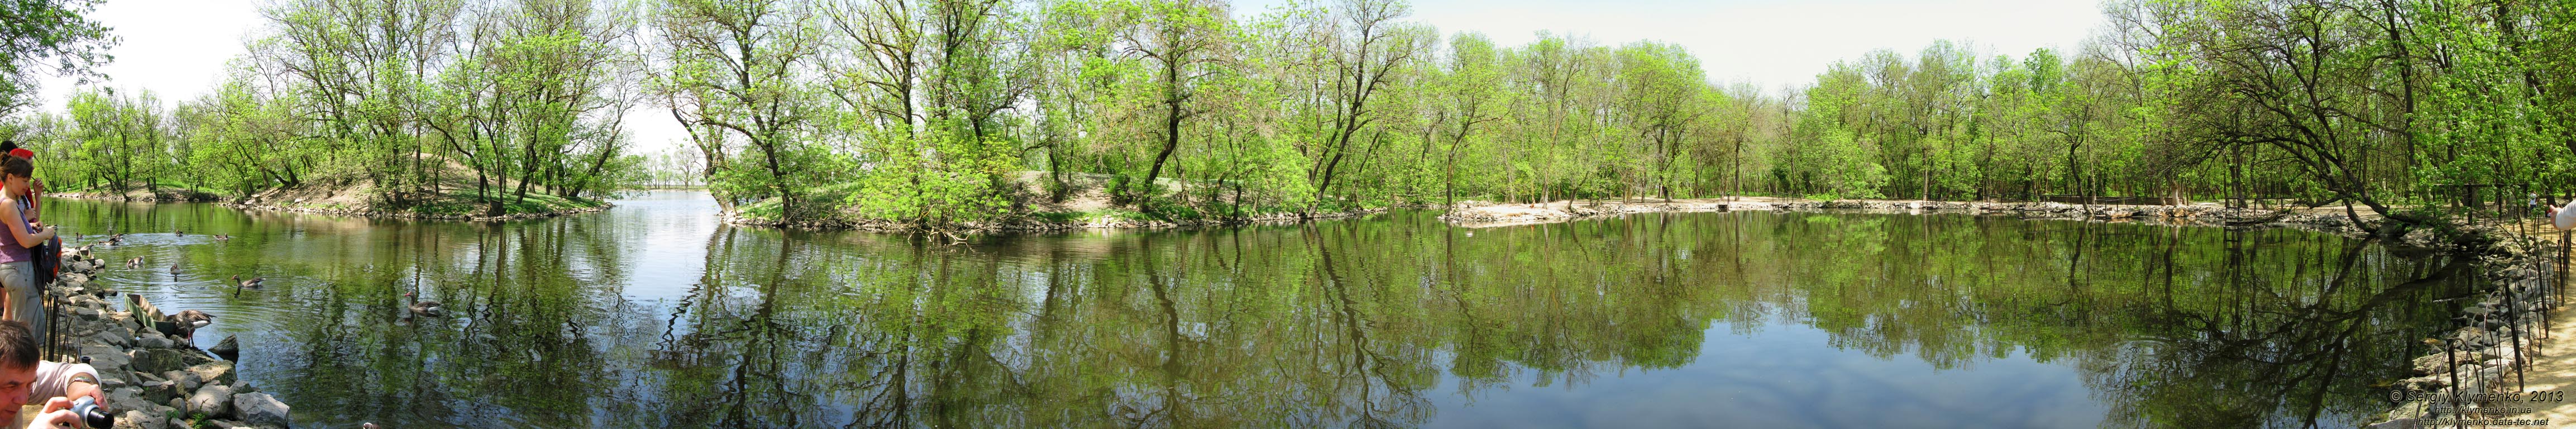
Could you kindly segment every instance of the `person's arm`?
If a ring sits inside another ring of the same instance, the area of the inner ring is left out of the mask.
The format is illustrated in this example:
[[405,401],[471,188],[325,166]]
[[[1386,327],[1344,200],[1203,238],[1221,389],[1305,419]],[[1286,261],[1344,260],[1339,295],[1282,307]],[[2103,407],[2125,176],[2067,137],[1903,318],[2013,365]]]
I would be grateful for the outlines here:
[[97,371],[93,366],[86,364],[39,361],[35,379],[27,392],[29,399],[58,397],[65,398],[90,397],[105,410],[109,410],[107,401],[96,375]]
[[68,398],[91,397],[101,410],[113,414],[106,397],[94,374],[86,372],[80,372],[72,375],[64,393],[63,397]]
[[35,247],[51,237],[45,235],[41,232],[37,233],[28,232],[22,216],[14,201],[0,200],[0,228],[7,229],[12,242],[22,247]]

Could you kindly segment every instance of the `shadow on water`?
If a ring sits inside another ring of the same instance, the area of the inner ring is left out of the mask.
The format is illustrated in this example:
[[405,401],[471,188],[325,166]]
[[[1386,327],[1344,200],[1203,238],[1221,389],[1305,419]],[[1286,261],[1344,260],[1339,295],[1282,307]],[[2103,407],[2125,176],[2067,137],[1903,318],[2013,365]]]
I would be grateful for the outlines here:
[[[233,210],[210,205],[61,201],[45,214],[81,233],[129,231],[128,245],[99,248],[107,261],[144,256],[147,269],[112,271],[109,280],[172,308],[203,308],[223,317],[199,343],[242,336],[242,376],[294,405],[298,424],[341,426],[743,427],[1304,426],[1873,426],[1899,421],[1934,427],[2260,427],[2349,426],[2384,405],[2374,383],[2401,378],[2418,342],[2456,312],[2434,301],[2468,294],[2469,263],[2321,234],[1927,215],[1730,213],[1657,215],[1480,230],[1453,229],[1420,212],[1397,212],[1362,220],[1198,230],[1084,232],[985,237],[960,245],[929,244],[900,235],[720,227],[702,193],[651,193],[602,214],[493,224],[403,221]],[[449,318],[412,317],[405,292],[446,303]],[[270,277],[266,290],[235,292],[224,280],[231,275]]]

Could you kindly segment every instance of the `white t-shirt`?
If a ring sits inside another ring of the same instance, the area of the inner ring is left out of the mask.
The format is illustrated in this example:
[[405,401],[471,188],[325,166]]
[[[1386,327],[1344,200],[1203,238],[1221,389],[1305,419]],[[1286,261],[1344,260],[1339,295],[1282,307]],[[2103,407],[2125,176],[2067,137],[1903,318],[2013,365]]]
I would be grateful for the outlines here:
[[92,379],[96,378],[96,371],[93,366],[86,364],[67,364],[41,360],[37,366],[37,373],[33,383],[29,386],[28,405],[42,405],[50,398],[64,396],[75,374],[91,374]]

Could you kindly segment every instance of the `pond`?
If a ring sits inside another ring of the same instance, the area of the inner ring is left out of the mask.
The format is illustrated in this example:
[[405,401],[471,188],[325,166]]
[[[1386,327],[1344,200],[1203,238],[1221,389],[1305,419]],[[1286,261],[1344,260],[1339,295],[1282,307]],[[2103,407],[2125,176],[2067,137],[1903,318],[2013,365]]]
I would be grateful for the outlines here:
[[[98,249],[107,262],[145,256],[147,269],[113,268],[105,281],[171,309],[202,309],[220,317],[196,343],[240,337],[240,376],[293,405],[298,426],[477,427],[1294,427],[1376,425],[1439,427],[2215,427],[2352,426],[2388,405],[2376,383],[2402,378],[2422,339],[2445,325],[2477,276],[2470,262],[2319,233],[1914,214],[1717,213],[1659,214],[1493,229],[1452,228],[1428,212],[1392,212],[1361,219],[1223,228],[1004,235],[953,243],[897,234],[723,227],[705,193],[657,192],[633,196],[606,213],[499,223],[392,220],[172,204],[55,200],[44,215],[75,233],[129,232],[125,245]],[[449,318],[408,318],[405,292],[450,306]],[[263,291],[226,288],[231,275],[268,278]]]

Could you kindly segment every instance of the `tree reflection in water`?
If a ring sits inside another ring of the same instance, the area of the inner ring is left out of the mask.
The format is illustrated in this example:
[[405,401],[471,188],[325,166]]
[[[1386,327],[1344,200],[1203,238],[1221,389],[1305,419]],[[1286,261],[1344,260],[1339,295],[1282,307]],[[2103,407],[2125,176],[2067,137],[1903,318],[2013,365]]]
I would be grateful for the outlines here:
[[[745,284],[802,284],[782,293],[767,285],[740,296],[705,295],[703,306],[757,308],[685,319],[695,333],[663,348],[691,358],[679,371],[731,384],[669,387],[673,392],[706,392],[708,422],[760,426],[1409,426],[1430,423],[1439,415],[1426,397],[1506,388],[1516,380],[1578,388],[1591,380],[1646,370],[1726,363],[1696,361],[1713,323],[1742,334],[1778,320],[1823,329],[1835,348],[1887,359],[1917,359],[1950,370],[2013,352],[2079,368],[2111,426],[2260,426],[2349,421],[2379,406],[2371,383],[2398,377],[2410,343],[2452,313],[2419,303],[2461,294],[2462,264],[2320,234],[1939,216],[1741,214],[1672,215],[1483,231],[1473,239],[1412,214],[1367,221],[1203,231],[1088,233],[989,239],[963,247],[913,243],[892,237],[838,238],[854,250],[846,259],[741,254],[795,246],[724,248],[710,260],[769,261],[730,265],[707,278]],[[776,240],[782,233],[730,229],[721,241]],[[737,405],[772,410],[841,410],[805,416],[744,414]],[[1458,383],[1455,393],[1438,389],[1444,373]]]
[[[188,224],[187,231],[240,231],[234,245],[161,248],[162,256],[289,279],[280,291],[226,298],[182,281],[160,286],[177,301],[243,313],[244,377],[297,405],[298,421],[339,424],[667,427],[1266,427],[1451,425],[1457,416],[1519,411],[1452,405],[1543,388],[1598,395],[1605,379],[1682,376],[1703,392],[1771,392],[1813,401],[1790,387],[1869,375],[1762,372],[1707,352],[1752,347],[1767,331],[1816,330],[1825,344],[1763,352],[1810,360],[1857,354],[1872,362],[1922,362],[1937,372],[1977,372],[1982,363],[2024,359],[2073,372],[2107,427],[2347,426],[2382,405],[2372,383],[2401,378],[2413,346],[2457,311],[2433,300],[2465,295],[2472,268],[2461,262],[2315,233],[1921,215],[1731,213],[1643,215],[1607,220],[1477,230],[1472,238],[1421,213],[1399,212],[1364,220],[1197,230],[1088,232],[982,238],[962,245],[926,243],[900,235],[710,227],[703,244],[670,240],[671,232],[613,215],[482,226],[101,206],[63,207],[100,222]],[[1866,408],[1780,407],[1749,410],[1784,422],[1825,422]],[[415,290],[448,303],[455,318],[407,320],[400,294]],[[2014,425],[1971,410],[1879,418],[1944,419],[1969,426]],[[676,266],[703,266],[694,279],[660,278]],[[1943,386],[1937,392],[1976,392],[1989,386]]]

